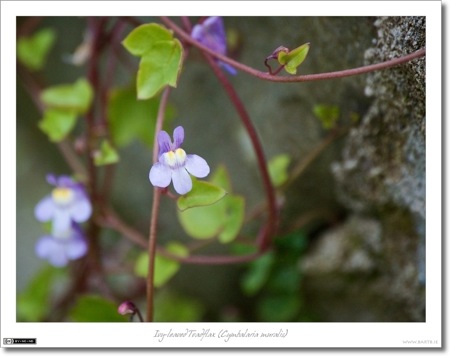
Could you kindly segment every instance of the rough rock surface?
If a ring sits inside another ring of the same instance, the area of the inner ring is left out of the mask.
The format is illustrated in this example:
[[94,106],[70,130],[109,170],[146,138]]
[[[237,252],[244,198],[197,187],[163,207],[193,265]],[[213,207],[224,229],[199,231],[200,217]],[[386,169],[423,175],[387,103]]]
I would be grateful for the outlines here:
[[[425,317],[424,277],[425,177],[425,59],[421,58],[395,68],[374,73],[367,77],[366,94],[375,100],[357,127],[351,131],[342,152],[342,159],[331,166],[337,185],[337,194],[340,200],[350,211],[350,217],[344,225],[321,236],[316,247],[302,264],[306,277],[306,289],[313,304],[320,297],[316,311],[321,319],[340,321],[423,321]],[[366,51],[366,63],[378,62],[410,53],[425,46],[425,17],[388,17],[376,19],[377,38],[375,47]]]

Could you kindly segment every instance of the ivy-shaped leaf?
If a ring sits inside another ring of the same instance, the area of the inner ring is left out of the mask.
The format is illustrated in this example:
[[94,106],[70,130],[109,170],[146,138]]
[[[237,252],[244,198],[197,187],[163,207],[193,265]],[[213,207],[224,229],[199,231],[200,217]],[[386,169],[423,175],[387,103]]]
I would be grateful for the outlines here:
[[[213,204],[208,206],[193,207],[184,211],[178,211],[179,220],[184,230],[192,237],[198,239],[208,239],[217,236],[220,242],[224,243],[228,243],[234,240],[237,236],[241,228],[244,221],[245,211],[245,201],[243,197],[229,193]],[[220,166],[214,173],[209,183],[204,184],[211,184],[216,187],[221,187],[225,192],[225,187],[231,191],[231,185],[228,174],[224,166]]]
[[34,71],[42,69],[44,65],[49,52],[54,43],[56,38],[56,34],[54,30],[49,28],[45,28],[38,31],[29,37],[22,37],[18,39],[17,46],[17,54],[18,60],[30,70]]
[[303,62],[305,60],[309,50],[310,44],[306,43],[302,45],[287,53],[281,50],[278,54],[278,62],[282,65],[284,65],[284,69],[290,74],[296,75],[297,69]]
[[41,130],[46,133],[51,142],[58,142],[64,139],[70,132],[75,126],[77,118],[76,112],[69,110],[49,109],[44,112],[44,116],[38,125]]
[[158,24],[152,23],[139,26],[132,31],[125,39],[122,43],[130,53],[141,58],[137,78],[137,95],[139,99],[148,99],[154,96],[164,87],[168,85],[176,88],[178,76],[182,66],[182,45],[177,39],[173,38],[172,32]]
[[85,78],[81,78],[72,84],[65,84],[53,86],[43,90],[40,97],[42,101],[47,108],[53,108],[63,110],[69,110],[81,114],[86,113],[91,104],[93,97],[93,90],[89,82]]
[[217,202],[224,197],[227,193],[225,190],[218,186],[210,183],[192,178],[193,186],[191,190],[186,194],[178,198],[177,203],[178,209],[181,211],[191,208],[196,207],[211,205]]
[[99,150],[94,153],[94,162],[96,166],[100,166],[105,165],[117,163],[119,160],[119,155],[117,151],[111,145],[109,141],[107,140],[103,140],[100,146],[100,150]]

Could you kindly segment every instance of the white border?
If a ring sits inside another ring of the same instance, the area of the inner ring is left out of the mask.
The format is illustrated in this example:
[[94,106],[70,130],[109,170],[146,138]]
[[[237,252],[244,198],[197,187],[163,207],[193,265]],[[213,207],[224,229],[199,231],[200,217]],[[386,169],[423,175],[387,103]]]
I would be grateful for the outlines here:
[[[96,1],[84,2],[70,1],[58,2],[30,1],[9,2],[1,1],[1,172],[1,278],[1,340],[5,337],[32,337],[38,340],[36,347],[171,347],[265,347],[330,347],[397,348],[407,347],[402,340],[437,340],[437,344],[409,345],[413,347],[440,347],[442,343],[441,334],[441,122],[441,72],[441,5],[440,1],[390,2],[376,1],[284,2],[280,1],[246,2],[223,1],[217,2],[157,2],[153,1],[101,2]],[[112,324],[104,323],[15,323],[16,292],[15,283],[16,262],[15,227],[15,164],[15,84],[15,16],[36,16],[40,15],[61,16],[99,15],[103,16],[138,15],[147,13],[153,15],[194,15],[323,16],[427,15],[427,94],[426,98],[427,122],[427,195],[426,244],[427,278],[426,323],[205,323],[198,324],[172,323],[154,324],[142,323]],[[167,333],[171,330],[178,333],[193,328],[200,332],[204,329],[216,334],[216,338],[166,338],[160,343],[155,335],[157,330]],[[272,338],[232,338],[227,342],[217,336],[222,329],[233,333],[289,331],[286,337]]]

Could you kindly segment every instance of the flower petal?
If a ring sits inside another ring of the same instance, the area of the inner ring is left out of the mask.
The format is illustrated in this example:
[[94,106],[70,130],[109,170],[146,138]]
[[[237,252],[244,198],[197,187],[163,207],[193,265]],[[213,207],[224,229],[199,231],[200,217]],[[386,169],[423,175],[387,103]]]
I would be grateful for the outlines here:
[[49,263],[56,267],[62,267],[66,265],[68,261],[65,252],[64,245],[52,237],[50,236],[44,236],[36,243],[35,250],[37,256],[43,259],[48,259]]
[[173,134],[174,143],[174,147],[171,149],[175,150],[179,148],[183,142],[184,140],[184,128],[181,126],[179,126],[175,128]]
[[159,148],[158,156],[160,156],[165,153],[171,150],[171,144],[172,146],[171,140],[169,134],[165,131],[160,131],[157,136]]
[[191,33],[192,37],[209,48],[221,54],[226,54],[226,39],[224,27],[222,17],[210,17],[201,24],[195,25]]
[[56,187],[58,180],[59,179],[55,176],[57,175],[51,174],[47,174],[46,177],[47,182],[51,185],[55,185]]
[[195,177],[202,178],[206,177],[210,172],[210,168],[206,161],[201,157],[197,155],[193,154],[189,154],[191,155],[187,155],[185,166],[186,170]]
[[79,223],[84,222],[88,220],[92,213],[92,207],[90,202],[84,194],[78,194],[77,197],[70,210],[70,215],[74,221]]
[[35,216],[38,221],[44,222],[48,221],[53,217],[56,207],[51,196],[47,196],[41,200],[37,205],[35,208]]
[[173,184],[175,189],[178,194],[183,195],[189,192],[192,188],[192,180],[185,168],[181,167],[176,169],[172,170],[172,178]]
[[172,176],[170,168],[166,167],[166,166],[159,162],[156,162],[152,167],[149,173],[149,179],[153,186],[164,188],[168,186],[170,184]]
[[72,178],[68,176],[63,175],[58,177],[57,185],[60,187],[71,187],[76,185],[76,183]]
[[71,210],[69,209],[55,209],[52,224],[52,235],[55,236],[60,237],[67,236],[67,232],[71,229],[72,222],[71,224]]
[[65,243],[65,253],[67,257],[71,260],[74,260],[82,257],[86,254],[87,250],[88,247],[86,242],[83,238],[79,237],[76,237],[71,239]]

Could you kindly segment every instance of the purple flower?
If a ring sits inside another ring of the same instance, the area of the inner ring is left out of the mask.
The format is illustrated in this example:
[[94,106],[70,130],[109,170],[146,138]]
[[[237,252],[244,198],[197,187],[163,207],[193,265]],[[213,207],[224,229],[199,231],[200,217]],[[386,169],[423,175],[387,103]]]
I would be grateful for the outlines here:
[[37,205],[35,209],[35,216],[38,221],[45,222],[52,221],[52,235],[56,236],[67,232],[71,228],[72,222],[82,223],[90,218],[92,211],[92,207],[84,188],[81,184],[76,182],[68,176],[63,176],[57,177],[53,175],[48,175],[47,180],[49,184],[56,186],[53,190],[51,194],[43,198]]
[[184,140],[184,130],[182,126],[178,126],[173,133],[174,142],[172,143],[170,137],[167,132],[161,130],[158,134],[158,141],[159,147],[158,162],[153,165],[149,173],[149,177],[150,181],[154,186],[164,188],[168,186],[172,180],[176,192],[182,195],[188,193],[192,188],[192,181],[189,174],[199,178],[205,177],[209,174],[210,169],[206,161],[198,155],[188,154],[180,147]]
[[45,259],[52,265],[56,267],[65,267],[69,261],[77,259],[85,255],[88,248],[87,243],[80,228],[76,224],[72,224],[66,231],[59,231],[58,235],[46,235],[41,237],[37,242],[35,246],[35,251],[38,257]]
[[[225,55],[227,51],[227,47],[225,31],[222,18],[220,17],[209,17],[201,24],[195,25],[190,35],[196,40],[210,49],[220,54]],[[222,67],[232,75],[236,75],[237,73],[236,69],[228,64],[221,61],[217,61]]]

